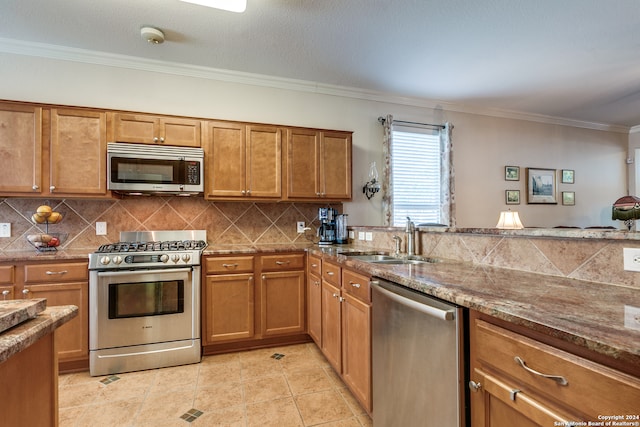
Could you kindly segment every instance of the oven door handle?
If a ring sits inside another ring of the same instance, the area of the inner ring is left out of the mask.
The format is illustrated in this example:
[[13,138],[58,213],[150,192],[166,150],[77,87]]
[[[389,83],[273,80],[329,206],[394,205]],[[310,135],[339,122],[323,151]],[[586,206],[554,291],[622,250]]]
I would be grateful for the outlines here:
[[166,273],[169,272],[173,273],[192,272],[192,268],[178,268],[174,269],[149,270],[136,270],[116,271],[98,272],[98,277],[117,277],[126,275],[130,275],[138,273],[139,274],[144,274],[162,272]]

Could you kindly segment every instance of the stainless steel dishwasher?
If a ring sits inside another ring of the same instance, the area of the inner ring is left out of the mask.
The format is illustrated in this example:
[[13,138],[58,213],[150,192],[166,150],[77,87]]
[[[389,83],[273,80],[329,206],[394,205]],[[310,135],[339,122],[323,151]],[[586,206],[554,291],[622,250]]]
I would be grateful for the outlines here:
[[373,312],[372,319],[373,427],[418,427],[463,427],[468,419],[465,406],[467,368],[465,364],[464,312],[461,308],[390,282],[377,279],[372,282],[372,298]]

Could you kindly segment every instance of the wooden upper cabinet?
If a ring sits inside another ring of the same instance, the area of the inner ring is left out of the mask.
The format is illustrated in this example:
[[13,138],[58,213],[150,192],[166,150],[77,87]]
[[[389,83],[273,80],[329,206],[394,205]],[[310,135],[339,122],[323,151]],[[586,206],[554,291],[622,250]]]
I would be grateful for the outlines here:
[[15,193],[40,193],[42,186],[42,108],[33,106],[8,103],[0,103],[0,194],[11,195]]
[[281,130],[275,126],[258,126],[227,122],[209,122],[207,129],[208,137],[205,153],[206,186],[205,193],[207,199],[280,199],[282,194],[281,187]]
[[289,129],[287,136],[287,189],[286,198],[292,200],[324,199],[335,200],[350,200],[352,196],[351,187],[352,166],[351,161],[352,141],[351,132],[337,132],[302,129]]
[[113,140],[119,142],[124,142],[150,144],[160,144],[178,146],[197,147],[201,147],[201,131],[202,123],[200,120],[167,116],[161,116],[142,114],[112,113]]
[[106,147],[107,143],[106,128],[106,113],[102,111],[66,109],[51,109],[51,128],[49,178],[49,192],[58,195],[106,195]]

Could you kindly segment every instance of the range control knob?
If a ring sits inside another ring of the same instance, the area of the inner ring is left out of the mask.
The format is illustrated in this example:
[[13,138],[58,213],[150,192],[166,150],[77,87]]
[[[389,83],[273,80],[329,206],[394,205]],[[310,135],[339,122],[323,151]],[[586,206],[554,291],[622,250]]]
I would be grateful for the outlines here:
[[111,261],[109,257],[108,256],[104,256],[100,259],[100,263],[104,265],[108,265],[110,262]]
[[115,256],[113,260],[113,262],[117,265],[121,264],[123,260],[124,259],[120,256]]
[[160,257],[160,261],[164,263],[167,263],[169,260],[169,256],[166,254],[162,254]]
[[171,256],[171,260],[175,263],[176,263],[180,260],[180,256],[178,254],[174,254]]
[[184,262],[188,262],[190,259],[190,254],[186,253],[182,255],[182,259]]

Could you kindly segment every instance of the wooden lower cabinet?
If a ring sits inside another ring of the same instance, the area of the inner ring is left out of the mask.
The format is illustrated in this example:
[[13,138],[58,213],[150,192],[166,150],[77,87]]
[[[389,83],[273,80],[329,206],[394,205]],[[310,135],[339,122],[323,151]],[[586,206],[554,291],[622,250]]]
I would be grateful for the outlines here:
[[[605,415],[638,416],[640,397],[640,379],[618,371],[541,342],[493,323],[491,317],[480,315],[470,310],[470,381],[471,426],[476,427],[528,426],[535,427],[585,425],[605,425],[600,417]],[[640,422],[637,418],[632,422]]]
[[321,259],[311,254],[308,255],[307,276],[307,331],[310,336],[320,348],[322,345],[322,319],[321,302],[322,298],[321,277]]
[[[78,307],[78,315],[57,330],[55,335],[57,356],[60,371],[67,372],[88,369],[89,350],[88,345],[89,338],[88,305],[88,265],[86,261],[62,261],[48,262],[19,262],[0,265],[0,299],[24,299],[47,298],[47,306],[74,305]],[[7,283],[10,277],[12,284]]]
[[284,253],[275,255],[206,256],[203,261],[204,269],[202,308],[202,330],[204,354],[210,354],[227,351],[279,344],[308,341],[305,331],[305,288],[304,253]]
[[320,294],[321,340],[320,348],[327,359],[363,407],[368,413],[372,413],[371,362],[371,312],[370,277],[355,271],[350,270],[328,262],[322,262],[322,277]]

